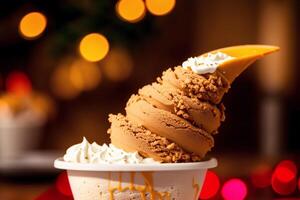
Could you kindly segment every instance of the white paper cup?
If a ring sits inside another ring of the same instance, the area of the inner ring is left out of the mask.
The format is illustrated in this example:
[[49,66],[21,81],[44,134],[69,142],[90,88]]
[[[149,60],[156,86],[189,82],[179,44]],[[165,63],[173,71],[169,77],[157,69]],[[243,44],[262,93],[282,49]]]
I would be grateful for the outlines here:
[[73,195],[75,200],[146,200],[197,200],[199,196],[204,180],[207,169],[212,168],[217,166],[217,160],[213,158],[207,161],[191,163],[177,163],[155,164],[90,164],[65,162],[60,158],[55,161],[54,166],[59,169],[67,170],[69,180]]

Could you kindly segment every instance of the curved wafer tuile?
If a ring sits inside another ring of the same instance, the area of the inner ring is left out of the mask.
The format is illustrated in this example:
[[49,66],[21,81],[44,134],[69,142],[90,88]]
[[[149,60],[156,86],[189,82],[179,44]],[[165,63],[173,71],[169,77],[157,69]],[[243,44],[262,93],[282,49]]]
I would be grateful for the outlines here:
[[223,63],[218,66],[217,70],[223,74],[230,83],[232,83],[236,77],[240,75],[247,67],[257,60],[271,53],[278,51],[280,48],[276,46],[268,45],[242,45],[238,46],[235,46],[214,50],[208,53],[212,53],[221,52],[233,57],[235,57],[234,58]]

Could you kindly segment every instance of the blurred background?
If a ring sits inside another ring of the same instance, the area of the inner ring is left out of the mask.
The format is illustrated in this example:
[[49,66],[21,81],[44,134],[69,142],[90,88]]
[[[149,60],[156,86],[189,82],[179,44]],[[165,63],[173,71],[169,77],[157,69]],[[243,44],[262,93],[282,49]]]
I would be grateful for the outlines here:
[[[91,0],[13,1],[4,1],[0,8],[0,199],[34,199],[50,187],[50,194],[56,193],[51,185],[63,179],[64,175],[60,174],[60,179],[56,179],[59,172],[52,168],[53,159],[63,154],[68,147],[81,141],[83,136],[99,143],[109,142],[109,137],[106,132],[109,127],[107,117],[109,113],[124,112],[124,106],[132,93],[136,93],[138,88],[153,81],[166,69],[180,64],[189,57],[196,56],[208,51],[227,46],[258,43],[281,46],[281,51],[257,62],[235,81],[229,93],[225,95],[226,119],[215,139],[215,147],[210,155],[219,159],[219,167],[211,172],[213,189],[202,195],[202,199],[235,199],[226,195],[226,189],[230,191],[234,187],[241,187],[241,199],[268,199],[284,197],[294,198],[300,195],[300,182],[297,190],[300,145],[299,144],[300,84],[298,64],[299,60],[300,9],[298,0],[208,0]],[[283,165],[284,169],[279,177],[279,185],[273,181],[275,171]],[[56,197],[52,199],[71,198],[65,193],[62,197]],[[51,199],[48,195],[40,195],[40,199]],[[241,181],[236,184],[226,184],[232,180]],[[284,177],[282,186],[280,176]]]

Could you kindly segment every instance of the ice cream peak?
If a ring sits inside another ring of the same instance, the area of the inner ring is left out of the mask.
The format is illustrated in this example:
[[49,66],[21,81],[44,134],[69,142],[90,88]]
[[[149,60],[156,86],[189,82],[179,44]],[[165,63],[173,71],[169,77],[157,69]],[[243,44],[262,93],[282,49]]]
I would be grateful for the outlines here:
[[90,144],[84,136],[82,143],[74,145],[69,148],[64,156],[64,160],[68,162],[81,163],[96,163],[119,164],[138,164],[155,163],[159,163],[150,158],[144,158],[139,155],[138,152],[132,152],[130,153],[118,148],[111,144],[107,145],[106,144],[100,145],[94,142],[95,143]]
[[218,52],[214,53],[209,53],[205,55],[200,55],[202,56],[188,58],[187,60],[182,63],[182,66],[184,69],[191,68],[193,72],[197,73],[198,74],[202,74],[211,73],[215,72],[219,65],[229,60],[233,59],[233,57],[221,52]]

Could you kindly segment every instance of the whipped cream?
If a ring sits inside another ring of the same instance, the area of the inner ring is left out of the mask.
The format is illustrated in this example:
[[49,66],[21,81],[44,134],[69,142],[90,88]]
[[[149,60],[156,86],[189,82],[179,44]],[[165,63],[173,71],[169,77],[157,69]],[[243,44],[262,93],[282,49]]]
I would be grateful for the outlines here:
[[118,148],[111,144],[107,145],[108,144],[99,145],[94,142],[91,145],[84,136],[82,143],[74,145],[67,149],[66,153],[63,157],[65,161],[69,162],[80,163],[95,163],[118,164],[149,164],[160,163],[150,158],[144,158],[139,155],[138,152],[126,152]]
[[191,70],[198,74],[202,74],[211,73],[215,72],[218,66],[223,63],[234,58],[226,54],[221,52],[216,52],[218,53],[209,53],[203,56],[196,57],[192,57],[182,63],[182,66],[184,69],[191,68]]

